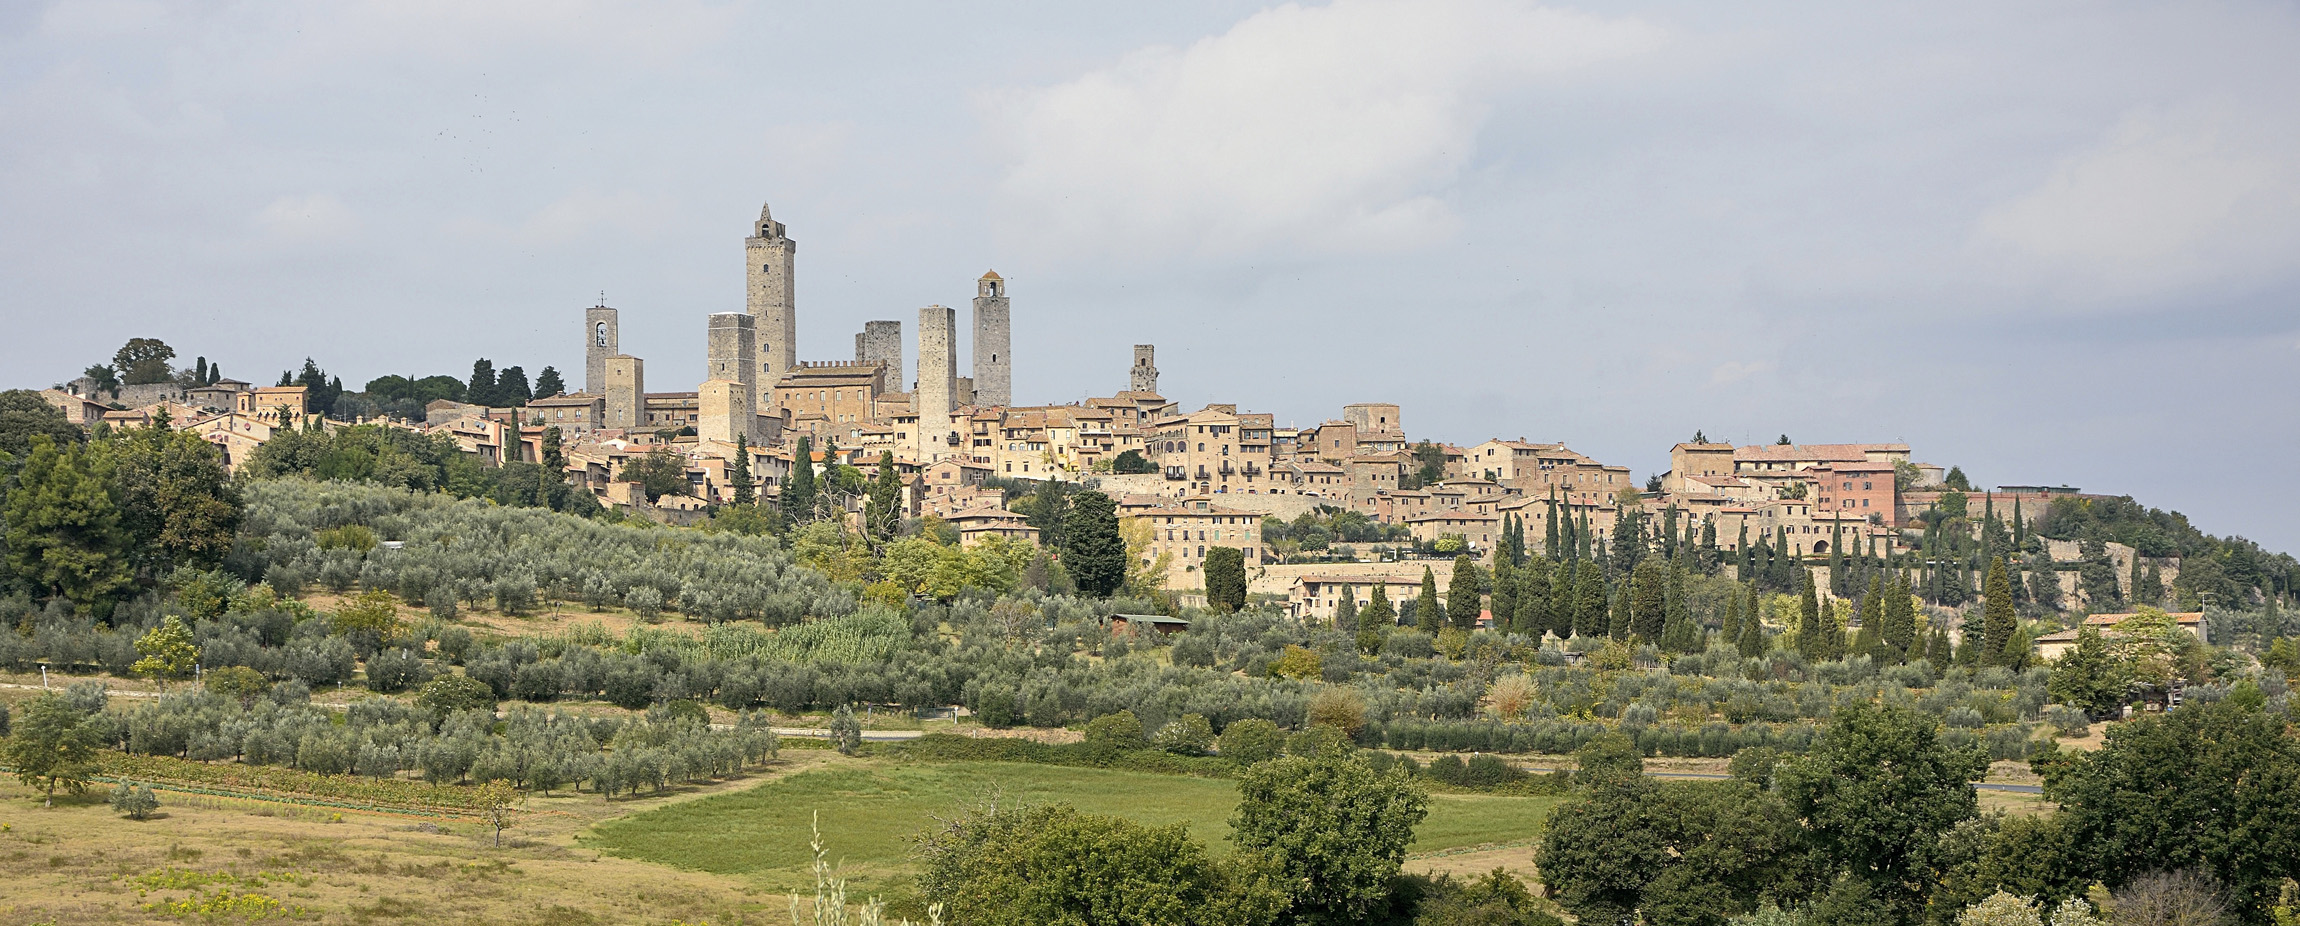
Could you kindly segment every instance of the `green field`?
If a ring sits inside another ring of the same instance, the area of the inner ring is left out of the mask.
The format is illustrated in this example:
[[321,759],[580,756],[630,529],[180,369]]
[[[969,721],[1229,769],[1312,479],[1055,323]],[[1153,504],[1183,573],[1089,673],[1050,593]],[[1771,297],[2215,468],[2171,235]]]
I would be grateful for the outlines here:
[[[747,876],[765,890],[780,891],[806,887],[809,821],[817,812],[830,854],[857,891],[901,898],[910,893],[915,834],[965,808],[996,798],[1004,804],[1066,802],[1086,812],[1123,816],[1148,825],[1187,824],[1193,836],[1219,855],[1229,852],[1227,820],[1237,797],[1233,781],[1027,764],[954,762],[926,764],[864,763],[798,773],[739,792],[690,801],[599,824],[581,843],[611,854],[688,869]],[[1533,840],[1559,798],[1435,794],[1411,852]]]

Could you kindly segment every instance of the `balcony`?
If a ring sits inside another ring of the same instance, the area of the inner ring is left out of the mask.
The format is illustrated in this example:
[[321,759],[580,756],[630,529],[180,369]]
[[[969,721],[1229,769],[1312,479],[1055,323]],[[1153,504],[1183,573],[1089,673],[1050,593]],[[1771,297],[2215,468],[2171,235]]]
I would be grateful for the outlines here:
[[1201,481],[1205,481],[1211,478],[1207,469],[1202,466],[1197,469],[1194,479]]
[[1226,460],[1219,464],[1218,470],[1219,474],[1225,477],[1236,474],[1236,470],[1231,463]]
[[1243,469],[1244,474],[1250,478],[1259,476],[1264,471],[1259,466],[1252,462],[1247,462]]
[[1184,467],[1178,466],[1168,466],[1164,468],[1164,477],[1168,480],[1183,480],[1188,478]]

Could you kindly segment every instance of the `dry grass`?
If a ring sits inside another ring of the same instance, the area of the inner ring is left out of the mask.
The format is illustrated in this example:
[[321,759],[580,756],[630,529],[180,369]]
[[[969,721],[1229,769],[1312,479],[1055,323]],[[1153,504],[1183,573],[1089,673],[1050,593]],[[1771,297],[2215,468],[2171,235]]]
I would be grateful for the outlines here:
[[[213,896],[219,890],[261,894],[282,904],[282,920],[326,924],[452,923],[518,926],[553,924],[787,924],[787,900],[750,892],[739,879],[662,867],[573,848],[573,835],[599,820],[756,785],[757,776],[612,805],[588,794],[532,798],[500,850],[476,823],[437,823],[384,814],[335,811],[162,792],[163,813],[140,824],[111,813],[99,790],[49,809],[11,779],[0,785],[0,922],[19,924],[180,923],[204,919],[147,907]],[[801,752],[788,757],[770,776],[812,767],[824,757]]]

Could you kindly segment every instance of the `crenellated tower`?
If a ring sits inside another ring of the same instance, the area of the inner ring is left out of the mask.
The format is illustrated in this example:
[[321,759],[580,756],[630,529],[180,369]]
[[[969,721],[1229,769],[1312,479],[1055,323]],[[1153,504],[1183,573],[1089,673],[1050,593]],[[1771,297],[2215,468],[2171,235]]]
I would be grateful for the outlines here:
[[784,225],[772,219],[769,205],[764,205],[746,245],[747,265],[747,311],[756,321],[758,367],[755,381],[769,392],[782,376],[796,368],[796,324],[794,274],[796,242],[787,235]]

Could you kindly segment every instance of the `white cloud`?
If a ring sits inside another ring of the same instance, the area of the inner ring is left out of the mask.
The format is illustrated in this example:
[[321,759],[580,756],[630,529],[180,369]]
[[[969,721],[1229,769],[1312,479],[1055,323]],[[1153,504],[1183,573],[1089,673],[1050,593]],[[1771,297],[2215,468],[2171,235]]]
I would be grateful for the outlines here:
[[1236,254],[1279,243],[1328,250],[1413,246],[1445,233],[1453,223],[1446,190],[1470,159],[1492,98],[1531,80],[1649,51],[1661,43],[1660,30],[1634,20],[1610,20],[1504,0],[1342,0],[1326,7],[1280,6],[1185,48],[1149,47],[1068,83],[993,100],[990,131],[1012,143],[1012,161],[1002,184],[1022,228],[1049,243],[1154,256],[1175,251]]
[[2223,104],[2130,111],[2097,145],[2062,160],[2038,188],[1988,211],[1979,222],[1978,238],[1984,245],[2009,250],[2080,299],[2109,301],[2148,296],[2180,287],[2242,285],[2300,269],[2300,130],[2283,114],[2269,115]]
[[1742,381],[1758,375],[1771,372],[1775,366],[1771,361],[1728,361],[1720,364],[1712,370],[1709,382],[1713,385],[1726,385]]
[[268,204],[254,215],[253,221],[267,243],[277,246],[300,247],[331,244],[352,237],[358,229],[358,221],[352,210],[333,194],[324,192],[297,197],[283,197]]

